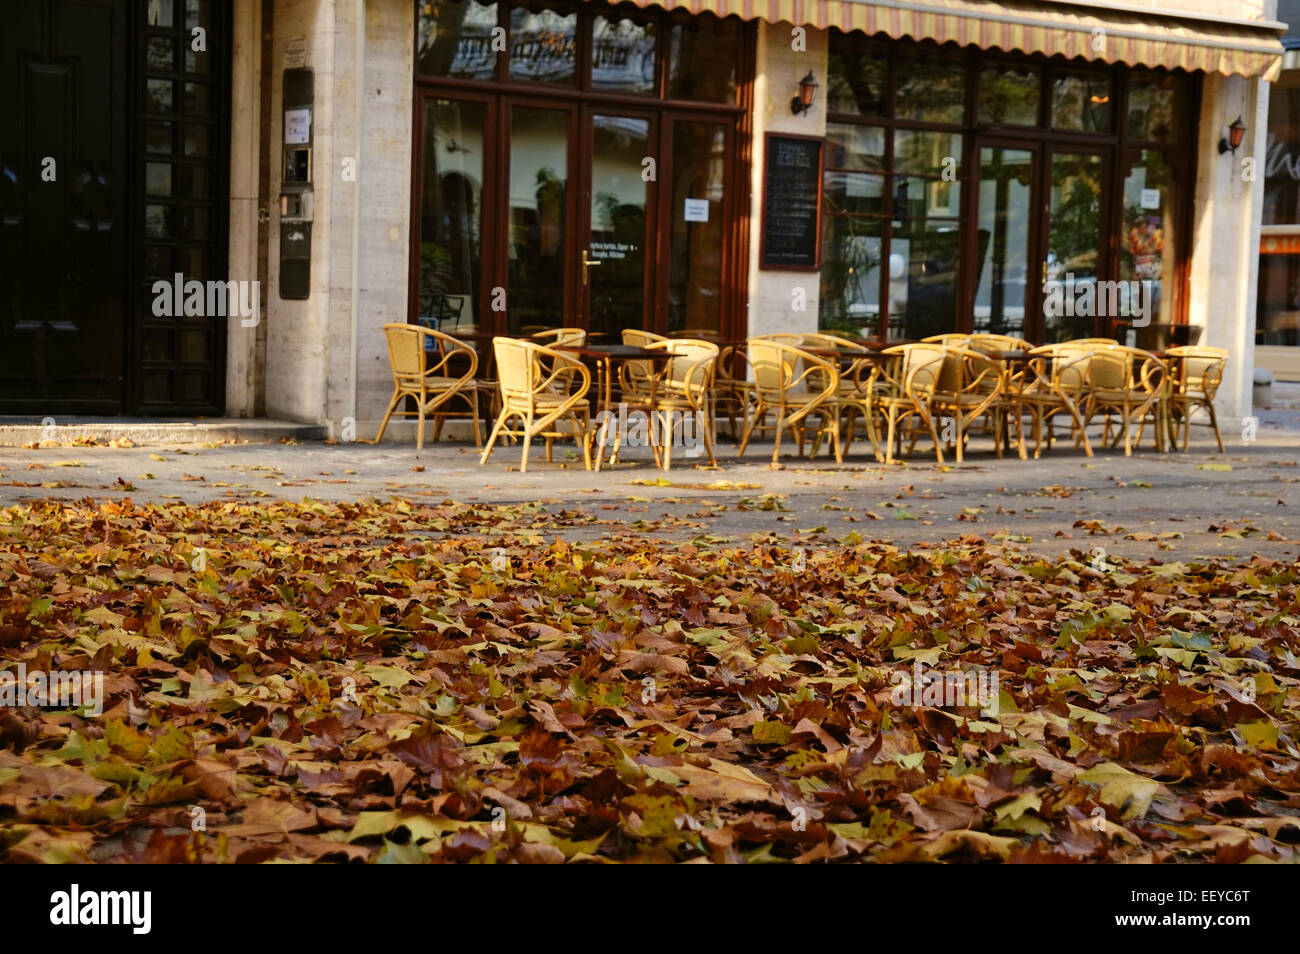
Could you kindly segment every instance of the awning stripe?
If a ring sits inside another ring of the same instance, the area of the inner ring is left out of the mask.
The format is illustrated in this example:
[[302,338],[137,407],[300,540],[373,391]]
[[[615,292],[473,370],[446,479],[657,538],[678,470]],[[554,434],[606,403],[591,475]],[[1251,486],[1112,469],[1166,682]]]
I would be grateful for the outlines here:
[[713,13],[824,29],[834,26],[844,30],[953,43],[995,49],[1151,67],[1277,78],[1284,52],[1279,37],[1286,27],[1269,21],[1230,24],[1126,11],[987,0],[708,0],[632,0],[639,5]]

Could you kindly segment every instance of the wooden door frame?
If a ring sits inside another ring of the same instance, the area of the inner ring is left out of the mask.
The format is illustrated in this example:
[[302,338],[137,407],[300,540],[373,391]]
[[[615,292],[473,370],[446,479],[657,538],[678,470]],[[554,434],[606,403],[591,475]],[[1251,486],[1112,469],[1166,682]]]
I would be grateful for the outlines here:
[[1041,295],[1033,292],[1035,275],[1040,284],[1044,277],[1041,273],[1042,254],[1045,250],[1044,219],[1036,211],[1041,201],[1039,191],[1047,145],[1042,138],[1024,138],[1000,131],[992,133],[978,133],[971,137],[970,167],[975,173],[968,179],[970,196],[965,211],[970,226],[963,242],[964,270],[969,276],[959,293],[959,331],[971,334],[974,330],[974,310],[980,276],[975,267],[978,263],[978,231],[976,227],[979,216],[980,169],[979,154],[984,147],[1028,151],[1032,157],[1031,176],[1029,186],[1029,231],[1027,252],[1031,269],[1026,286],[1022,335],[1033,342],[1041,330]]
[[496,331],[495,327],[485,327],[495,320],[491,307],[491,289],[495,283],[495,252],[483,240],[489,229],[500,195],[496,173],[500,158],[499,150],[488,140],[496,128],[496,113],[499,98],[480,91],[424,89],[416,86],[413,127],[414,152],[412,166],[407,320],[418,317],[421,269],[422,265],[420,238],[424,197],[424,142],[426,105],[429,101],[468,102],[481,103],[484,108],[484,157],[480,201],[479,287],[474,290],[476,307],[475,322],[481,331]]
[[720,264],[719,336],[725,338],[736,337],[735,316],[738,312],[735,299],[737,293],[744,297],[744,288],[729,280],[738,259],[748,265],[748,228],[743,228],[739,211],[747,206],[750,190],[746,188],[744,206],[739,205],[740,171],[742,166],[747,167],[737,149],[737,138],[744,135],[741,123],[719,113],[683,108],[664,108],[662,112],[659,175],[660,183],[669,185],[659,190],[659,222],[663,224],[657,236],[657,257],[662,267],[663,282],[659,284],[660,291],[653,300],[653,322],[648,330],[661,334],[668,334],[668,298],[666,292],[671,265],[672,202],[674,131],[678,123],[702,123],[722,126],[725,137],[724,149],[722,218],[724,235]]
[[[1116,252],[1111,218],[1114,195],[1114,169],[1117,146],[1112,143],[1081,143],[1074,139],[1063,140],[1058,137],[1046,137],[1042,140],[1038,173],[1039,181],[1039,238],[1036,251],[1040,261],[1045,264],[1051,227],[1051,161],[1054,154],[1094,155],[1099,157],[1102,177],[1098,207],[1099,211],[1097,258],[1098,266],[1094,281],[1099,282],[1110,280],[1114,273],[1114,257]],[[1039,294],[1034,308],[1035,324],[1028,339],[1046,343],[1042,295]],[[1093,314],[1092,336],[1108,337],[1112,328],[1102,328],[1100,315]],[[1046,281],[1045,267],[1039,282],[1040,289]]]
[[[646,120],[650,124],[648,147],[659,150],[660,160],[656,162],[655,189],[646,188],[646,219],[643,246],[645,250],[645,265],[643,275],[642,301],[650,306],[643,314],[642,329],[653,330],[655,294],[658,284],[656,280],[662,260],[658,253],[658,226],[661,221],[661,184],[666,178],[660,174],[665,167],[666,154],[662,150],[664,119],[668,111],[661,108],[635,108],[597,102],[585,102],[580,111],[580,121],[578,166],[582,193],[579,202],[579,218],[577,234],[581,239],[578,249],[590,249],[591,233],[592,187],[594,168],[594,115],[603,115]],[[575,325],[590,329],[590,285],[583,285],[581,279],[581,264],[574,263],[576,296]]]

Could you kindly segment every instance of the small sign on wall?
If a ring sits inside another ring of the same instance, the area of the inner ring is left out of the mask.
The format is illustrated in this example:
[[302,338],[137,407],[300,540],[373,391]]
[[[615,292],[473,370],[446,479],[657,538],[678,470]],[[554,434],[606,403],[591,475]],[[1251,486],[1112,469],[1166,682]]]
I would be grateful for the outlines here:
[[284,142],[286,146],[310,144],[311,138],[311,107],[304,107],[284,110],[285,121]]
[[289,37],[286,43],[284,53],[284,69],[303,68],[306,64],[306,38],[302,36]]
[[1140,204],[1143,209],[1159,209],[1161,205],[1160,189],[1145,188],[1141,190],[1140,199]]
[[684,200],[684,221],[689,222],[708,222],[709,218],[709,203],[707,199],[696,199],[688,198]]

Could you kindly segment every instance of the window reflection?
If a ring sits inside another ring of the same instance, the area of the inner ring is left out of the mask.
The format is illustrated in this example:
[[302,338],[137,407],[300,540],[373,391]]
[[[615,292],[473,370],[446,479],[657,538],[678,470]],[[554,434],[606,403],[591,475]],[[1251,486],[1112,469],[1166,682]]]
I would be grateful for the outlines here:
[[612,92],[631,93],[646,93],[655,91],[655,73],[656,41],[655,21],[621,17],[595,16],[592,27],[592,48],[591,81],[594,89]]
[[419,319],[433,328],[446,331],[475,324],[479,280],[484,148],[484,107],[477,103],[462,103],[433,99],[425,101],[420,240]]
[[493,50],[493,30],[498,24],[497,4],[480,4],[474,0],[417,0],[417,71],[431,75],[488,81],[493,78],[497,54]]
[[572,84],[576,77],[576,34],[578,18],[576,13],[565,14],[547,7],[532,9],[517,7],[511,10],[509,73],[511,79],[539,82]]

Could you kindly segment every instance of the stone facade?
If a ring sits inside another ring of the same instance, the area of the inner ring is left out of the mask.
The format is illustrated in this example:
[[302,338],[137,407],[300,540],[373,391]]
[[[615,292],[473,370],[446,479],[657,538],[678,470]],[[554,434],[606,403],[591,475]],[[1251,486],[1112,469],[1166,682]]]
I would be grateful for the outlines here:
[[[227,385],[228,414],[247,417],[259,413],[326,426],[336,435],[347,417],[355,419],[358,438],[374,434],[392,389],[382,324],[407,320],[411,225],[414,26],[411,0],[275,0],[269,62],[262,62],[262,0],[233,0],[235,25],[230,247],[231,279],[257,278],[259,129],[269,122],[270,194],[266,299],[262,329],[229,335]],[[1243,160],[1264,155],[1268,90],[1265,81],[1211,75],[1204,80],[1197,139],[1198,158],[1188,282],[1190,323],[1205,327],[1201,343],[1228,347],[1233,355],[1220,396],[1220,415],[1226,425],[1250,412],[1262,177],[1243,176]],[[805,115],[792,115],[789,97],[808,70],[825,82],[828,33],[809,29],[800,42],[790,25],[757,24],[748,279],[748,333],[817,330],[818,280],[816,273],[759,269],[764,133],[825,134],[825,96]],[[310,297],[303,301],[280,300],[278,246],[282,135],[282,78],[286,54],[300,48],[315,74],[314,214]],[[1227,19],[1272,19],[1276,0],[1158,0],[1148,8],[1198,12]],[[1250,132],[1235,156],[1218,154],[1218,138],[1239,113]],[[357,9],[365,10],[365,43],[360,138],[357,123]],[[261,115],[259,90],[266,70],[270,72],[270,115]],[[359,259],[354,260],[354,214],[360,206]],[[356,159],[356,181],[344,181],[344,161]],[[411,426],[390,429],[393,439],[409,439]],[[795,288],[804,289],[805,310],[795,310]]]

